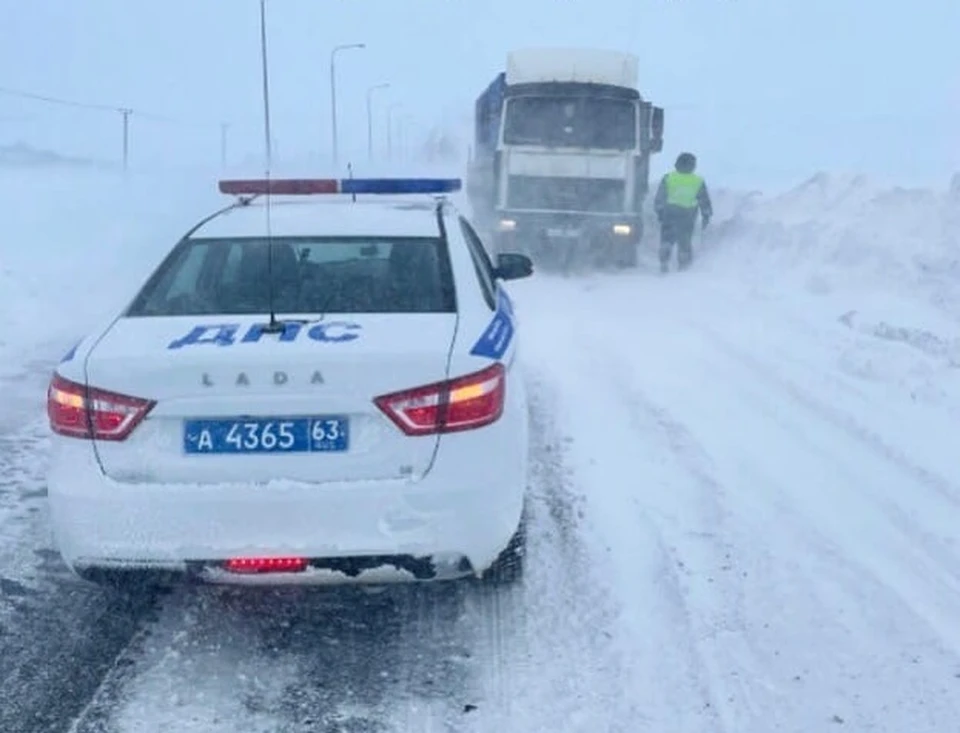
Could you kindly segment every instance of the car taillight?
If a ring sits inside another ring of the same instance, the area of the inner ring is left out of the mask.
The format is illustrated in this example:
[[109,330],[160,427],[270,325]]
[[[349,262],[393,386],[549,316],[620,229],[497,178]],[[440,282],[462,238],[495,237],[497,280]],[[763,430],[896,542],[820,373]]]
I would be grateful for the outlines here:
[[152,401],[92,388],[73,382],[55,374],[48,388],[47,410],[51,428],[55,433],[70,437],[116,441],[123,441],[152,409],[156,403]]
[[499,419],[503,412],[505,393],[505,370],[502,364],[496,363],[490,367],[478,372],[447,381],[436,383],[377,397],[374,402],[405,434],[413,436],[452,432],[473,429],[488,425]]

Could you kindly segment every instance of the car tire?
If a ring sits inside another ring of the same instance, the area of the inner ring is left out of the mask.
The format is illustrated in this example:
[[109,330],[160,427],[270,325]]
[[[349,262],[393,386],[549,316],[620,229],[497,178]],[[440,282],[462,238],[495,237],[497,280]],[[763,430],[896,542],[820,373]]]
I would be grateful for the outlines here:
[[505,586],[515,584],[523,578],[526,549],[526,521],[522,519],[519,527],[492,565],[482,574],[481,580],[486,584],[496,586]]

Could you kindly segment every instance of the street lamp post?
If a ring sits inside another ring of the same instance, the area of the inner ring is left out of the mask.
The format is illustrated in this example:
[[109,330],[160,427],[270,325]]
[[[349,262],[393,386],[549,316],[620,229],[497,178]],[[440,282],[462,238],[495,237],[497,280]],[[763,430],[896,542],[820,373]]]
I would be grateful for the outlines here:
[[334,164],[336,167],[339,158],[338,145],[337,114],[336,99],[336,85],[335,64],[336,54],[340,51],[351,49],[361,49],[365,48],[365,44],[361,43],[337,45],[332,50],[330,56],[330,79],[331,101],[331,116],[332,148]]
[[378,90],[386,89],[390,87],[390,83],[381,83],[368,88],[367,93],[367,115],[368,137],[368,156],[371,161],[373,160],[373,126],[372,103],[373,93]]

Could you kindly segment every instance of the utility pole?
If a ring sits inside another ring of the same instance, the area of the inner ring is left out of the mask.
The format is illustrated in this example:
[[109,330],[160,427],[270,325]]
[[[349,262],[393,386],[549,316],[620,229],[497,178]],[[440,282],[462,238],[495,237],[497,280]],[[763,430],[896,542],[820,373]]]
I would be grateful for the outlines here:
[[368,158],[372,161],[374,157],[373,148],[373,126],[372,99],[373,93],[378,90],[385,89],[390,87],[390,83],[381,83],[368,88],[367,93],[367,115],[368,137]]
[[351,49],[361,49],[365,48],[365,44],[361,43],[339,45],[333,48],[330,55],[330,69],[331,117],[332,151],[335,168],[338,164],[339,155],[338,144],[337,114],[336,97],[336,81],[335,66],[336,54],[341,51]]
[[129,153],[129,122],[132,110],[128,108],[122,108],[118,110],[122,116],[123,131],[122,136],[122,165],[124,173],[128,171]]

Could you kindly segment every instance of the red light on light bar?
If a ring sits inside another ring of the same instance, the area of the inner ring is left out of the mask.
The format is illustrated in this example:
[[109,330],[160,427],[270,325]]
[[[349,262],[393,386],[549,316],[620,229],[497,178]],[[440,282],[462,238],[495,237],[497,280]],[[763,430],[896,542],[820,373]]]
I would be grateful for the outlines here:
[[303,572],[307,567],[307,560],[303,558],[287,558],[278,557],[274,558],[234,558],[225,562],[224,567],[228,572],[247,574],[274,573]]
[[238,180],[219,180],[219,189],[221,193],[233,195],[300,195],[333,194],[340,193],[340,181],[336,179],[251,179]]

